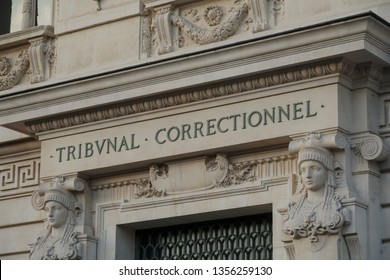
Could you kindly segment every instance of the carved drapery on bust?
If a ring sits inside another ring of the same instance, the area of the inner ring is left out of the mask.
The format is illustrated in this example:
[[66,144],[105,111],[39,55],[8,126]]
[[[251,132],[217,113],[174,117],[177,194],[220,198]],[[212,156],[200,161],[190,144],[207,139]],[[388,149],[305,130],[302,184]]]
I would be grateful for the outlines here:
[[70,190],[76,190],[80,191],[84,189],[84,184],[80,179],[70,180],[66,180],[64,177],[60,176],[55,178],[49,183],[41,184],[38,189],[33,193],[32,200],[33,207],[37,210],[44,210],[46,213],[47,223],[47,227],[40,235],[31,249],[30,255],[30,259],[41,260],[58,260],[81,259],[81,245],[77,238],[79,233],[75,231],[76,219],[82,212],[82,207]]
[[[283,219],[283,231],[294,239],[307,238],[313,243],[318,242],[318,235],[336,234],[341,230],[342,226],[350,220],[348,211],[344,209],[341,203],[341,197],[335,193],[336,184],[334,168],[335,164],[333,156],[330,150],[326,148],[326,143],[320,134],[315,133],[309,135],[301,145],[298,152],[299,187],[293,196],[287,208],[279,209]],[[290,150],[293,145],[290,144]]]

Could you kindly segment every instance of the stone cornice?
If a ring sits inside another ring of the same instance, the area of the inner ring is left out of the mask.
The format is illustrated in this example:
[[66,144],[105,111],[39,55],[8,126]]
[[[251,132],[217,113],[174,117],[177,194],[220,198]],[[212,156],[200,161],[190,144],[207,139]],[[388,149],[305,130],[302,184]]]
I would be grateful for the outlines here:
[[175,94],[169,95],[158,96],[154,98],[132,102],[127,104],[120,104],[85,112],[75,113],[71,115],[30,122],[26,124],[29,130],[35,134],[75,126],[133,115],[140,113],[162,109],[208,100],[216,98],[280,85],[337,74],[345,74],[349,75],[353,74],[355,68],[353,64],[341,59],[315,64],[291,68],[284,71],[272,72],[259,75],[250,79],[221,84],[199,89],[186,91],[181,91]]
[[54,37],[54,27],[52,26],[46,25],[43,25],[39,26],[33,27],[23,30],[6,34],[0,36],[0,51],[21,45],[25,44],[29,44],[29,40],[33,38],[45,36],[46,37]]
[[[225,81],[241,79],[245,75],[248,79],[261,76],[271,80],[279,77],[272,77],[275,73],[266,73],[272,69],[281,69],[282,65],[285,69],[277,73],[289,72],[293,67],[314,61],[329,61],[329,58],[345,56],[353,59],[358,57],[359,63],[374,60],[383,68],[390,49],[383,49],[383,43],[388,43],[390,29],[376,18],[366,13],[356,17],[329,23],[297,29],[281,30],[277,32],[260,32],[256,38],[241,38],[233,43],[220,42],[190,50],[179,51],[155,58],[142,60],[124,68],[97,72],[93,75],[58,81],[49,81],[34,85],[27,89],[7,90],[2,92],[0,107],[0,124],[27,133],[24,123],[32,120],[48,122],[50,114],[59,120],[71,112],[85,112],[74,115],[77,119],[87,111],[100,113],[108,108],[108,104],[121,104],[118,108],[123,109],[123,104],[139,103],[147,100],[146,108],[153,99],[158,103],[162,94],[172,94],[183,97],[183,89],[196,88],[216,88]],[[370,48],[366,48],[367,34],[370,34]],[[376,48],[380,48],[382,52],[376,52]],[[288,84],[284,80],[281,84]],[[353,57],[348,55],[353,52]],[[236,87],[235,84],[228,85]]]

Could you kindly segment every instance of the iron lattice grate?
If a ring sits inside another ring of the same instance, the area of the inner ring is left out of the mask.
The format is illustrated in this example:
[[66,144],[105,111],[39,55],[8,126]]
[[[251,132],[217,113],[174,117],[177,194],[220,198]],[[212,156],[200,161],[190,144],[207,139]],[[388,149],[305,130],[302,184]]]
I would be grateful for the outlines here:
[[137,247],[137,258],[144,260],[217,260],[268,260],[272,259],[272,213],[212,221],[182,225],[142,230],[136,231]]

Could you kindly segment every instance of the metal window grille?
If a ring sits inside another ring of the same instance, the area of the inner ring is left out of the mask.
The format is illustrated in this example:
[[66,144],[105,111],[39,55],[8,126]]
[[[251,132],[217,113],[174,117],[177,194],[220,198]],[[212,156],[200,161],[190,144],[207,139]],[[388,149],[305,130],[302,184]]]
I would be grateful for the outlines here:
[[272,259],[272,213],[212,221],[182,225],[140,230],[136,232],[137,247],[136,252],[137,259],[148,260],[268,260]]

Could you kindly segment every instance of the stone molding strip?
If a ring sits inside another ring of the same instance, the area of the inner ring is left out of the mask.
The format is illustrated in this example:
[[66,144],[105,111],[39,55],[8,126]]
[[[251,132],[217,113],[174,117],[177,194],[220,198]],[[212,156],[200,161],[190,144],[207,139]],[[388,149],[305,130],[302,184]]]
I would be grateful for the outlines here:
[[173,107],[212,99],[275,86],[337,74],[351,75],[354,72],[355,66],[347,61],[341,59],[337,59],[331,61],[291,68],[284,71],[278,72],[264,73],[250,79],[241,81],[235,81],[221,85],[220,84],[186,92],[180,92],[170,95],[158,96],[151,99],[135,101],[129,104],[121,104],[80,113],[43,120],[25,123],[31,132],[35,134],[96,122],[127,116],[134,115],[140,113]]

